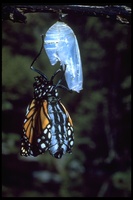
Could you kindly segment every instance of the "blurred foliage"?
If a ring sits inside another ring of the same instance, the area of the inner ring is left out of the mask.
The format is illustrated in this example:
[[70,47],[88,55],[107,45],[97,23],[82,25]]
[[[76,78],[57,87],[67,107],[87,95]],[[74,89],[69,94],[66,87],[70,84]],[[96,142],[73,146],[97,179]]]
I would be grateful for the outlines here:
[[[30,66],[33,60],[39,51],[41,46],[41,34],[45,34],[49,27],[55,23],[58,19],[56,14],[35,14],[27,14],[27,24],[21,24],[4,21],[2,25],[2,40],[3,44],[2,51],[2,138],[2,178],[3,188],[2,186],[3,197],[103,197],[129,197],[131,194],[131,173],[130,169],[131,157],[131,54],[131,27],[127,25],[123,25],[109,20],[91,17],[72,15],[67,15],[64,20],[73,30],[78,40],[80,49],[83,68],[84,80],[84,86],[82,91],[78,94],[74,92],[72,93],[62,90],[59,91],[63,103],[69,111],[74,123],[75,141],[72,155],[66,155],[60,160],[53,158],[48,152],[35,158],[31,157],[26,158],[19,155],[20,141],[20,137],[22,133],[22,125],[24,118],[26,107],[31,100],[33,95],[33,84],[36,73],[30,70]],[[41,70],[50,78],[60,65],[51,66],[46,54],[44,50],[34,66]]]
[[119,172],[119,171],[113,174],[112,179],[114,186],[119,189],[124,190],[128,192],[131,192],[131,169],[128,170],[124,172]]

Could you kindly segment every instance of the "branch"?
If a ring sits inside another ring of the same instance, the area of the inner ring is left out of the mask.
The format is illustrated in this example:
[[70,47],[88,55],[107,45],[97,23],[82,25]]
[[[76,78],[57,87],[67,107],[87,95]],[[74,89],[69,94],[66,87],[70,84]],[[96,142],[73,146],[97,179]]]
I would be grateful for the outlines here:
[[124,5],[119,5],[101,6],[81,5],[31,5],[33,6],[27,5],[11,5],[13,6],[8,5],[4,5],[2,11],[2,19],[5,20],[10,20],[14,22],[24,23],[26,22],[26,18],[25,14],[28,13],[38,13],[36,12],[43,13],[58,13],[58,15],[61,11],[64,14],[77,14],[78,17],[80,15],[78,14],[89,16],[101,17],[110,19],[111,20],[118,21],[119,23],[126,24],[130,24],[131,22],[131,8]]

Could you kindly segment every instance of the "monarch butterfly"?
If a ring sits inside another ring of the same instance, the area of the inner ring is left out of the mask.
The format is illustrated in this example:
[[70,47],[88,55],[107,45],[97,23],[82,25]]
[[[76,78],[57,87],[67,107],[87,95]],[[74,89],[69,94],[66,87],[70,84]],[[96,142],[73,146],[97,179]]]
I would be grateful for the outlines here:
[[[36,58],[31,65],[31,69],[40,74],[40,76],[35,77],[35,83],[33,84],[34,90],[34,96],[30,104],[28,105],[24,122],[23,127],[23,134],[21,140],[21,145],[20,154],[23,156],[31,156],[29,155],[36,156],[42,154],[49,149],[50,154],[56,158],[61,158],[63,154],[67,153],[71,153],[74,142],[74,136],[73,125],[72,120],[68,112],[65,107],[61,102],[61,100],[58,96],[57,88],[61,88],[69,90],[68,88],[61,84],[61,79],[57,82],[56,86],[53,82],[54,77],[62,70],[58,69],[51,78],[50,81],[42,72],[37,69],[35,69],[32,65],[37,58]],[[37,57],[41,54],[39,53]]]
[[47,54],[49,58],[51,65],[55,65],[59,60],[61,66],[63,67],[63,71],[66,66],[65,75],[66,81],[69,89],[78,92],[83,89],[82,88],[83,80],[82,67],[80,53],[78,44],[77,39],[73,31],[68,25],[63,22],[57,21],[55,24],[50,27],[46,33],[44,40],[44,47]]

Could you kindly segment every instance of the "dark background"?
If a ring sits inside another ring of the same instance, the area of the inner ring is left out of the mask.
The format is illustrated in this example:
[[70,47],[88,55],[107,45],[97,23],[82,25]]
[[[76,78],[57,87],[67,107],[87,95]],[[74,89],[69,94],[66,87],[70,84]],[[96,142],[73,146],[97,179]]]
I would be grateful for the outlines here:
[[[37,74],[30,69],[30,64],[39,51],[41,46],[41,34],[45,34],[49,27],[58,20],[57,15],[53,14],[27,14],[27,24],[15,23],[8,21],[2,21],[2,40],[3,44],[2,49],[2,186],[2,196],[5,197],[129,197],[131,193],[131,119],[130,115],[131,111],[131,29],[130,25],[121,24],[108,19],[75,15],[67,15],[64,20],[73,30],[77,38],[81,54],[84,80],[83,89],[79,94],[75,92],[71,93],[59,89],[59,93],[63,103],[69,112],[74,123],[75,141],[72,155],[66,154],[60,159],[53,158],[48,152],[35,158],[31,157],[26,158],[20,156],[19,152],[20,148],[20,137],[22,133],[22,127],[27,105],[32,100],[33,94],[33,86],[34,78]],[[52,67],[44,50],[36,64],[36,68],[40,69],[50,78],[59,67],[59,63]]]

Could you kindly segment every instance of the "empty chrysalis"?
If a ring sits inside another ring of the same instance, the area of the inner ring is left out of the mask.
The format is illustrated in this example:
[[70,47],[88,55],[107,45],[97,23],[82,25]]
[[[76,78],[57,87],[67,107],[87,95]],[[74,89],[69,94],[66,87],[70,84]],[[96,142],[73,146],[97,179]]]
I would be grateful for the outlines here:
[[57,21],[55,24],[50,27],[46,33],[44,40],[44,47],[50,61],[51,65],[55,65],[59,60],[61,66],[62,66],[65,71],[65,78],[69,89],[74,91],[79,92],[82,90],[83,80],[82,67],[80,53],[78,44],[77,39],[73,31],[68,25],[63,22]]

